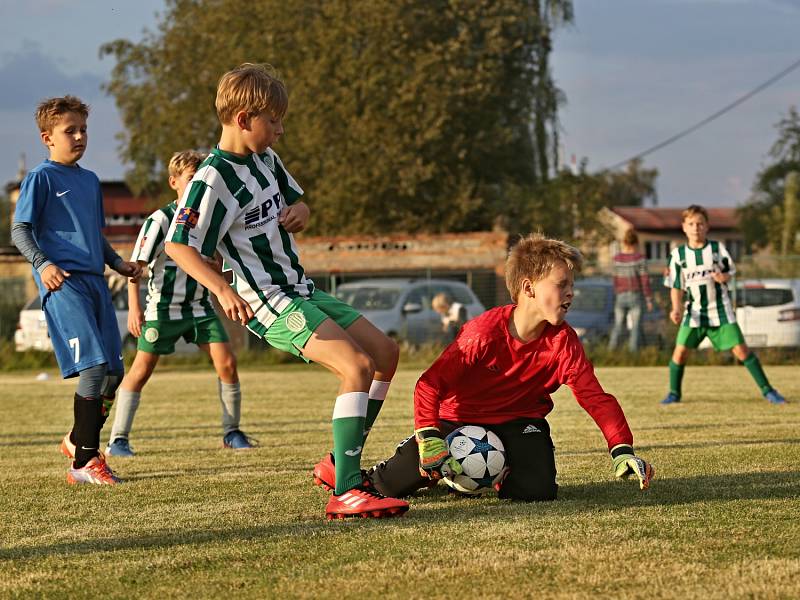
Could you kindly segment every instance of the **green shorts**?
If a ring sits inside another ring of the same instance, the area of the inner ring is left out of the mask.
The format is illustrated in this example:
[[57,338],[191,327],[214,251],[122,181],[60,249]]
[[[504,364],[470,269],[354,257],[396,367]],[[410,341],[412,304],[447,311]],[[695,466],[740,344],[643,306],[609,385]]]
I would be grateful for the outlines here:
[[228,342],[229,338],[218,316],[212,316],[162,321],[145,321],[140,337],[138,338],[137,349],[149,353],[161,355],[166,355],[174,352],[176,342],[182,337],[186,342],[195,344],[220,343]]
[[[330,318],[344,330],[361,317],[360,313],[347,304],[320,290],[314,290],[310,298],[293,298],[291,302],[261,336],[272,346],[301,358],[307,362],[311,362],[301,353],[313,333],[325,319]],[[259,334],[258,327],[249,327],[254,333]]]
[[682,345],[693,349],[698,347],[705,337],[708,337],[712,344],[713,348],[717,351],[729,350],[737,345],[745,343],[743,335],[737,323],[730,323],[715,327],[690,327],[682,324],[678,331],[676,341],[676,345]]

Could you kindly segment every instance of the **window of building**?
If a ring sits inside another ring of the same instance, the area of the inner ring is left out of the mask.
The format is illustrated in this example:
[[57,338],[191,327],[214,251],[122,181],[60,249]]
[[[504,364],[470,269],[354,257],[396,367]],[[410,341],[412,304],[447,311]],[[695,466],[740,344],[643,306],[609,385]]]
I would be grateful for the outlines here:
[[671,249],[670,241],[658,240],[645,241],[645,255],[648,260],[666,260],[669,256]]

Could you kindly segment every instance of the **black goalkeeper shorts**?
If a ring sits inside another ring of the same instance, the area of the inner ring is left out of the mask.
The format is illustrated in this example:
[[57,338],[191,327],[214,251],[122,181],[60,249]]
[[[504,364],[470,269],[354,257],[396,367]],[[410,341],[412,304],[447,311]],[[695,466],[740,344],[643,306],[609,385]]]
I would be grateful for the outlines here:
[[[554,446],[551,438],[549,425],[545,419],[535,418],[525,418],[498,424],[480,426],[494,432],[504,444],[506,455],[506,465],[511,469],[498,494],[502,498],[526,501],[544,501],[556,499],[557,491]],[[370,469],[369,476],[376,490],[389,497],[404,497],[430,485],[431,481],[420,474],[418,447],[415,437],[411,436],[400,443],[392,457]],[[478,423],[461,423],[441,421],[441,431],[446,436],[460,426]]]

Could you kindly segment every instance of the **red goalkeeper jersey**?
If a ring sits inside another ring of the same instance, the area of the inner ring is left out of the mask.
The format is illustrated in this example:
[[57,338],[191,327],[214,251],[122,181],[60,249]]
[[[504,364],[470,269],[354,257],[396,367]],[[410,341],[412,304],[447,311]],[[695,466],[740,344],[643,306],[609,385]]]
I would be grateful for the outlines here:
[[615,397],[604,392],[574,330],[566,322],[555,327],[548,324],[538,339],[523,344],[509,333],[508,324],[515,305],[507,305],[489,310],[466,324],[454,342],[450,344],[436,361],[420,378],[415,389],[415,428],[439,425],[439,419],[489,425],[526,417],[543,418],[553,409],[551,394],[563,384],[569,386],[578,402],[599,426],[610,448],[618,444],[633,444],[633,437],[623,412]]

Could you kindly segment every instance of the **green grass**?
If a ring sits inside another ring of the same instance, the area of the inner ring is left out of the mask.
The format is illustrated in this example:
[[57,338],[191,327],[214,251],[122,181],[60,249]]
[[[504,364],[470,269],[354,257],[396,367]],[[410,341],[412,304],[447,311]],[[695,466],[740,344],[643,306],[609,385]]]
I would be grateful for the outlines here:
[[[770,367],[767,372],[778,389],[797,402],[778,408],[764,402],[743,367],[697,367],[687,369],[684,404],[661,408],[667,375],[666,368],[608,368],[597,371],[603,385],[620,399],[635,434],[637,451],[656,465],[657,479],[644,495],[634,483],[613,481],[602,435],[566,389],[558,392],[550,420],[557,449],[559,501],[532,504],[449,496],[442,487],[413,497],[411,511],[400,519],[327,522],[323,516],[327,494],[311,484],[311,467],[329,447],[334,378],[320,369],[284,366],[243,372],[243,430],[261,440],[259,450],[239,454],[221,449],[218,402],[212,372],[159,370],[146,388],[132,438],[137,458],[111,462],[128,483],[115,487],[69,487],[64,480],[67,463],[57,452],[58,440],[69,427],[75,381],[34,382],[34,373],[0,375],[0,597],[140,598],[439,597],[654,598],[800,597],[800,367]],[[419,370],[401,370],[365,451],[366,465],[387,456],[412,427],[411,395]]]

